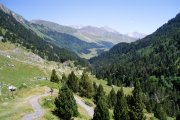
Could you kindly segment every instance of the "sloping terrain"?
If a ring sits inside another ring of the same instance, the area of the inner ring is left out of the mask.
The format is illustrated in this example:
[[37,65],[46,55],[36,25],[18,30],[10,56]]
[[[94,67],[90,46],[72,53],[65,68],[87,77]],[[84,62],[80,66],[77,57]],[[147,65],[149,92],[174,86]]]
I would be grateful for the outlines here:
[[126,35],[121,34],[116,31],[111,29],[111,28],[106,27],[102,27],[86,26],[79,28],[75,28],[75,27],[59,25],[59,24],[48,21],[42,20],[32,20],[31,22],[34,24],[39,25],[52,29],[54,31],[56,31],[62,33],[66,33],[74,36],[84,41],[91,43],[95,43],[103,45],[108,48],[109,47],[102,43],[107,43],[116,44],[122,42],[132,42],[136,40],[135,38],[131,37],[130,37]]
[[[5,21],[4,17],[6,17],[10,16],[10,18],[5,20],[9,20],[9,23],[13,23],[13,24],[9,24],[9,29],[5,23],[1,22],[5,26],[1,25],[3,29],[7,29],[14,34],[18,34],[19,30],[17,29],[21,29],[23,33],[22,35],[18,35],[18,37],[20,37],[24,39],[27,39],[27,42],[30,41],[27,36],[28,33],[31,37],[31,39],[39,39],[37,40],[43,44],[47,42],[51,45],[56,46],[52,48],[56,51],[60,48],[66,55],[67,59],[74,59],[73,53],[68,52],[62,49],[63,48],[67,49],[67,50],[75,52],[78,55],[87,59],[98,55],[110,48],[115,44],[119,43],[120,42],[131,42],[136,40],[136,38],[130,37],[126,35],[121,34],[117,32],[116,31],[106,27],[101,27],[101,28],[90,26],[82,27],[81,29],[77,29],[73,28],[73,27],[60,25],[52,22],[41,20],[34,20],[29,22],[21,16],[10,10],[1,4],[0,5],[0,9],[2,13],[1,14],[1,21]],[[43,52],[39,49],[40,53],[37,53],[42,57],[44,53],[48,56],[46,52],[41,53]],[[96,51],[96,55],[92,53],[91,49],[93,49]],[[50,51],[49,47],[45,45],[43,46]],[[17,31],[11,31],[15,29],[12,27],[16,27]],[[36,43],[32,40],[31,42],[32,43]],[[45,40],[43,41],[39,40],[41,39]],[[37,47],[37,45],[36,45],[32,47]],[[14,24],[15,26],[10,26]],[[52,59],[58,59],[56,58],[52,57],[54,58]],[[23,29],[20,27],[24,27]],[[33,33],[33,35],[29,34]],[[73,58],[69,58],[72,57],[73,55]],[[24,37],[26,36],[27,38]],[[40,49],[42,48],[37,48]],[[54,55],[57,56],[59,55]]]
[[[99,49],[103,51],[102,47],[103,48],[107,48],[105,46],[98,44],[94,43],[90,43],[83,41],[78,38],[66,33],[59,32],[59,31],[52,27],[35,24],[31,24],[31,25],[42,33],[52,39],[49,42],[58,46],[61,48],[65,48],[69,50],[73,51],[78,54],[82,54],[82,53],[86,54],[90,53],[89,49],[95,48]],[[67,32],[66,30],[65,32]]]
[[[116,45],[108,51],[97,57],[92,58],[90,61],[94,67],[95,69],[96,67],[97,73],[100,69],[100,71],[104,69],[103,67],[109,67],[114,65],[112,64],[117,64],[122,65],[129,66],[134,63],[135,67],[135,71],[139,73],[143,73],[138,67],[139,65],[147,67],[144,69],[151,75],[158,71],[162,73],[157,73],[159,74],[163,74],[170,75],[175,73],[178,74],[180,61],[179,62],[180,51],[179,53],[180,47],[179,47],[180,24],[180,15],[179,13],[176,17],[165,24],[152,34],[138,41],[130,43],[120,43]],[[150,66],[153,65],[154,67]],[[161,70],[157,69],[160,68]],[[163,65],[165,66],[160,66]],[[110,69],[105,69],[108,70]],[[176,71],[171,71],[174,70]]]
[[177,14],[176,17],[170,20],[156,31],[152,34],[142,39],[132,43],[120,43],[116,45],[107,52],[104,53],[97,57],[90,59],[90,63],[92,64],[92,70],[98,78],[107,78],[109,83],[109,84],[129,86],[133,86],[134,82],[138,80],[141,82],[141,86],[146,98],[144,102],[148,111],[153,111],[156,117],[160,119],[163,115],[158,116],[159,114],[157,110],[161,107],[161,111],[166,117],[166,115],[174,117],[179,110],[180,102],[180,42],[180,14]]
[[85,62],[84,60],[78,57],[75,53],[70,51],[63,48],[59,48],[59,47],[47,41],[51,41],[47,38],[45,39],[39,36],[34,32],[30,29],[27,28],[15,19],[12,15],[7,13],[0,9],[0,16],[1,14],[0,21],[0,36],[3,36],[3,41],[10,41],[10,42],[19,44],[29,49],[34,53],[37,54],[43,58],[49,60],[54,61],[58,61],[63,62],[67,60],[73,60],[80,64],[84,64]]
[[[47,61],[43,59],[37,55],[20,46],[17,46],[13,44],[8,42],[4,43],[0,41],[0,84],[2,85],[0,88],[1,93],[0,98],[0,119],[6,120],[13,119],[19,119],[25,115],[27,113],[32,113],[33,111],[31,107],[31,105],[28,101],[28,97],[34,95],[42,94],[45,92],[49,92],[50,87],[56,88],[57,89],[59,87],[58,84],[51,83],[49,80],[52,69],[56,69],[57,73],[60,78],[63,73],[68,74],[73,70],[78,75],[82,74],[82,70],[75,67],[74,66],[72,61],[68,61],[68,62],[63,64],[54,62]],[[16,87],[17,88],[15,92],[14,93],[14,97],[12,97],[10,91],[8,90],[8,86],[9,86],[12,85]],[[49,86],[49,87],[45,87],[45,86]]]

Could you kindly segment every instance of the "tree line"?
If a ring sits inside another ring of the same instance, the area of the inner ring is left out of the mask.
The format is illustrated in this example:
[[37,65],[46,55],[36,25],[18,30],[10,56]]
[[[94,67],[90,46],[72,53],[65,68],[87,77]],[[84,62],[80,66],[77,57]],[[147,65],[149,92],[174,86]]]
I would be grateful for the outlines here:
[[[90,60],[92,67],[92,72],[99,78],[107,80],[109,86],[113,85],[122,86],[128,86],[133,87],[136,80],[139,80],[141,84],[140,83],[143,93],[143,102],[147,111],[151,113],[155,113],[154,116],[160,119],[164,119],[168,116],[174,117],[178,114],[180,105],[180,60],[180,34],[179,30],[180,26],[180,13],[176,17],[170,20],[156,31],[152,34],[142,39],[135,42],[129,43],[120,43],[116,45],[111,49],[107,52],[101,55]],[[160,117],[157,113],[161,110],[164,115]]]
[[135,82],[135,86],[132,95],[128,95],[128,96],[124,95],[123,88],[119,89],[116,93],[113,87],[112,89],[108,95],[107,96],[102,85],[98,85],[94,82],[91,81],[87,73],[85,72],[84,71],[82,75],[79,80],[78,77],[74,74],[73,70],[67,77],[63,74],[61,81],[58,77],[55,71],[53,69],[51,77],[51,81],[53,82],[60,83],[58,82],[64,83],[63,87],[61,88],[60,88],[58,96],[55,100],[55,106],[56,106],[55,110],[56,115],[63,119],[69,120],[73,117],[77,117],[79,113],[78,112],[77,107],[73,94],[74,93],[78,94],[83,97],[92,98],[96,106],[94,110],[94,115],[92,119],[95,120],[110,120],[110,117],[109,108],[113,110],[113,118],[116,120],[121,120],[119,119],[128,120],[141,120],[145,119],[145,116],[143,111],[144,107],[143,99],[142,95],[143,95],[140,85],[140,82],[138,81]]

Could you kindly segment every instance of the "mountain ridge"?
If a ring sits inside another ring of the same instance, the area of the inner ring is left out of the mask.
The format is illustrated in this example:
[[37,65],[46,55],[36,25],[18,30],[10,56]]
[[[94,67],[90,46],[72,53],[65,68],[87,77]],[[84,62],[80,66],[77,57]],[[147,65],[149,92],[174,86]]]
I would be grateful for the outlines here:
[[[131,65],[136,67],[136,73],[143,76],[142,73],[146,72],[150,75],[154,75],[161,74],[165,76],[168,76],[172,74],[180,74],[180,62],[180,57],[179,59],[180,53],[180,38],[179,40],[180,32],[180,13],[160,27],[153,33],[140,40],[130,43],[120,43],[111,48],[108,52],[103,53],[100,55],[89,60],[92,65],[94,70],[93,70],[96,75],[100,77],[109,77],[109,70],[112,70],[111,72],[116,72],[113,67],[116,66],[131,66]],[[138,65],[139,63],[141,67],[145,67],[142,71],[138,69]],[[129,73],[132,73],[131,69],[128,69]],[[160,65],[166,65],[166,67],[163,67]],[[158,68],[161,66],[162,68]],[[103,71],[105,72],[101,72],[101,70]],[[169,70],[172,69],[174,70]]]
[[29,29],[23,25],[23,24],[16,20],[12,14],[9,14],[0,9],[0,31],[0,36],[3,36],[3,40],[4,42],[8,41],[16,44],[21,45],[27,49],[31,50],[33,53],[37,54],[41,57],[48,60],[52,61],[56,61],[63,62],[67,60],[73,60],[80,63],[81,60],[82,64],[84,60],[78,57],[74,52],[67,50],[63,48],[60,48],[48,42],[49,40],[50,39],[45,39],[37,35],[33,30]]
[[141,39],[145,37],[146,36],[148,36],[146,34],[137,32],[133,32],[125,34],[127,35],[134,38]]
[[[84,41],[88,42],[92,42],[99,43],[99,41],[113,42],[111,43],[115,44],[121,42],[131,42],[136,40],[136,39],[123,34],[121,34],[115,30],[114,30],[111,28],[104,26],[106,27],[102,27],[88,26],[82,26],[79,28],[71,27],[73,26],[61,25],[50,21],[42,20],[32,20],[31,22],[35,24],[38,24],[43,25],[47,27],[52,28],[52,26],[55,26],[54,30],[58,30],[57,31],[70,34]],[[68,32],[63,30],[66,29],[70,30]],[[113,37],[114,36],[116,37]]]

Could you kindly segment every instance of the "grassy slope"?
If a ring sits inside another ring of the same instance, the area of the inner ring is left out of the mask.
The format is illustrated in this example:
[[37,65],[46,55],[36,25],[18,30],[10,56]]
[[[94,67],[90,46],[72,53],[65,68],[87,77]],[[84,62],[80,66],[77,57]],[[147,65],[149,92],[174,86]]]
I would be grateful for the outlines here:
[[[111,91],[112,87],[107,85],[107,81],[100,79],[102,80],[98,80],[94,75],[90,75],[90,79],[93,81],[95,81],[98,85],[101,84],[102,84],[107,95],[110,91]],[[123,87],[123,90],[126,95],[130,95],[132,92],[133,88],[129,87]],[[116,92],[122,87],[113,86]]]
[[[36,84],[46,84],[46,83],[41,81],[37,81],[36,77],[41,77],[46,76],[48,77],[47,73],[38,66],[34,65],[35,61],[33,64],[28,64],[21,61],[20,63],[19,59],[23,60],[23,56],[25,60],[26,59],[23,54],[17,54],[13,52],[16,48],[17,47],[9,43],[4,43],[0,42],[0,80],[3,84],[1,100],[0,105],[0,119],[4,120],[15,119],[20,119],[21,116],[27,112],[31,112],[33,111],[30,105],[25,98],[31,95],[37,94],[42,92],[42,88],[36,87]],[[13,85],[17,87],[17,88],[21,86],[23,84],[21,83],[25,83],[27,85],[27,89],[17,89],[17,91],[15,91],[15,99],[11,97],[11,95],[7,89],[8,85]],[[22,49],[21,47],[21,52],[27,52]],[[8,66],[8,64],[14,66],[12,67]],[[10,55],[10,58],[7,56]],[[19,58],[17,59],[14,58]]]
[[[53,68],[57,69],[57,72],[60,76],[63,73],[69,74],[73,69],[78,77],[82,73],[82,69],[77,71],[77,68],[72,65],[65,65],[58,63],[54,62],[42,61],[42,62],[31,59],[28,56],[32,54],[21,48],[18,47],[18,51],[20,51],[20,53],[14,52],[17,48],[16,46],[9,43],[4,43],[0,42],[0,82],[4,81],[3,82],[4,86],[2,92],[2,96],[0,97],[0,119],[6,120],[11,119],[20,119],[24,114],[29,112],[33,112],[33,111],[30,105],[26,100],[28,96],[31,96],[35,94],[39,94],[45,92],[43,91],[47,91],[48,87],[44,87],[42,86],[47,86],[51,87],[58,88],[58,85],[51,83],[48,81],[43,81],[37,80],[37,77],[46,77],[49,79],[51,72]],[[7,85],[15,85],[18,89],[22,84],[23,83],[27,84],[27,88],[19,89],[15,92],[15,99],[13,99],[7,89]],[[98,84],[102,84],[107,95],[109,93],[112,87],[106,85],[107,83],[106,81],[102,80],[97,80],[94,75],[89,75],[91,80],[94,81]],[[84,110],[84,109],[79,106],[78,105],[78,109],[80,113],[80,115],[75,119],[77,120],[81,120],[81,119],[85,120],[90,118],[89,117]],[[53,120],[59,119],[50,112],[50,108],[46,109],[46,113],[43,119],[55,119]],[[126,95],[132,94],[131,93],[133,89],[134,88],[124,87],[124,91]],[[95,107],[95,105],[93,105],[92,99],[82,98],[85,102],[90,103]],[[113,86],[116,91],[121,88],[119,87]],[[13,67],[8,67],[7,64],[10,64],[15,66]],[[1,50],[7,54],[2,54]],[[110,111],[111,115],[111,119],[112,117],[112,110]],[[7,57],[7,55],[10,55],[10,58]],[[1,101],[2,98],[3,101]]]
[[[45,80],[45,81],[38,80],[37,78],[40,77],[45,77],[50,78],[51,70],[55,68],[56,70],[57,68],[57,72],[60,76],[63,73],[69,74],[72,70],[76,70],[76,74],[81,74],[81,70],[77,72],[77,68],[70,65],[57,63],[55,62],[44,61],[40,62],[29,58],[29,55],[31,58],[32,54],[32,53],[22,48],[18,48],[14,45],[9,43],[4,43],[0,42],[0,82],[3,82],[2,95],[1,97],[0,95],[0,119],[6,120],[13,119],[20,119],[24,114],[29,112],[33,112],[33,111],[30,105],[27,100],[27,97],[37,94],[39,94],[43,93],[49,89],[49,87],[58,88],[58,85]],[[11,98],[11,94],[7,89],[8,85],[14,85],[18,89],[13,93],[15,98]],[[78,107],[79,111],[80,111],[85,114],[80,114],[79,118],[76,119],[87,118],[88,118],[83,109],[79,106]],[[45,118],[49,119],[49,117],[53,117],[53,119],[57,119],[57,117],[53,115],[48,110],[44,117]],[[19,89],[18,88],[22,85],[22,83],[25,83],[27,88]],[[13,65],[13,67],[9,66],[7,65]],[[44,86],[50,86],[48,87],[42,87]]]

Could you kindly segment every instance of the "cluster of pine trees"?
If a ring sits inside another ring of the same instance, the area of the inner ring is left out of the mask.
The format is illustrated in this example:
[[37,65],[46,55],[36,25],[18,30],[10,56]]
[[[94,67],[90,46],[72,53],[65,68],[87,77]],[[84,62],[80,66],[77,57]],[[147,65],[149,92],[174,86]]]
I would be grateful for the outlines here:
[[109,107],[114,108],[114,119],[117,120],[123,119],[124,120],[145,120],[145,117],[143,111],[144,107],[142,97],[142,92],[141,90],[139,81],[137,81],[136,80],[135,85],[132,95],[126,96],[125,96],[122,87],[121,89],[117,91],[117,95],[114,90],[115,89],[112,89],[108,96],[108,103]]
[[[121,120],[119,119],[128,120],[141,120],[145,119],[143,111],[144,107],[142,96],[142,92],[139,81],[135,82],[135,86],[132,95],[126,96],[125,96],[122,88],[116,93],[114,89],[111,90],[108,96],[106,96],[106,94],[102,85],[96,86],[98,85],[94,82],[92,83],[88,76],[88,74],[84,72],[83,73],[80,79],[75,75],[73,71],[66,77],[64,74],[61,81],[62,82],[66,84],[59,90],[59,94],[57,98],[55,99],[55,103],[56,107],[55,112],[60,118],[65,119],[69,119],[73,117],[77,117],[78,115],[77,106],[74,98],[72,92],[77,93],[82,97],[93,98],[94,102],[96,105],[94,112],[93,120],[110,120],[110,117],[109,108],[114,110],[114,114],[113,118],[116,120]],[[57,76],[55,70],[52,71],[51,81],[54,82],[61,82],[59,81]]]

